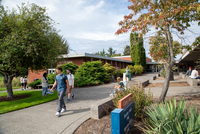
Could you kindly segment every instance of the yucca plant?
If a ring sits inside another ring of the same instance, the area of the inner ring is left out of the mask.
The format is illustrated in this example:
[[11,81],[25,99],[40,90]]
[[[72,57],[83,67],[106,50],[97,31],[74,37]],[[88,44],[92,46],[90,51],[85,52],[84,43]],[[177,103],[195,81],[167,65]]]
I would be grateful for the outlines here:
[[149,117],[145,123],[146,126],[144,132],[145,130],[145,133],[167,134],[200,134],[200,115],[197,110],[194,104],[194,107],[190,107],[190,112],[187,111],[186,107],[187,101],[180,99],[178,106],[175,98],[172,102],[171,99],[169,102],[165,101],[166,102],[156,105],[152,105],[152,107],[148,108],[146,113],[150,116]]

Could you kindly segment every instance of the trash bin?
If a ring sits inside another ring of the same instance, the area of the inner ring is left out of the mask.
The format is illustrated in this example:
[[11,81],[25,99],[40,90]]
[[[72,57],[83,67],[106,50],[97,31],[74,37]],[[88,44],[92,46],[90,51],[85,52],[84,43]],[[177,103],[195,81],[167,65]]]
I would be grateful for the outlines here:
[[34,81],[40,80],[38,79],[34,79]]
[[131,73],[129,73],[129,81],[131,81]]

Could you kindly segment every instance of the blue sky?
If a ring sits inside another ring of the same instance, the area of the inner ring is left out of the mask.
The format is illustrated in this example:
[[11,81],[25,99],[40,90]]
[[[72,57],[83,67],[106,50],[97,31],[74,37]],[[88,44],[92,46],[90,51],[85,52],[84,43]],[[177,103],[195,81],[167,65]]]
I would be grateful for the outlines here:
[[[116,36],[115,33],[119,27],[118,24],[119,21],[122,20],[124,15],[128,15],[131,11],[126,7],[131,4],[127,0],[2,0],[2,5],[6,6],[10,9],[15,8],[23,2],[27,3],[29,1],[29,3],[34,3],[40,5],[38,6],[47,7],[48,11],[48,15],[57,23],[56,28],[60,30],[60,35],[67,39],[71,49],[75,50],[78,53],[83,53],[85,52],[90,53],[94,53],[100,51],[104,48],[107,52],[107,48],[111,47],[119,53],[123,53],[123,50],[126,45],[129,45],[129,33],[124,34]],[[193,25],[191,28],[192,31],[196,32],[196,34],[191,34],[190,32],[186,32],[185,37],[187,37],[186,41],[189,45],[195,40],[196,36],[200,36],[200,29],[197,25]],[[154,35],[155,30],[150,31],[144,38],[144,46],[146,50],[147,56],[149,47],[148,42],[148,37]],[[176,37],[174,33],[174,40],[180,41],[177,36]],[[75,54],[75,52],[71,51],[70,54]]]

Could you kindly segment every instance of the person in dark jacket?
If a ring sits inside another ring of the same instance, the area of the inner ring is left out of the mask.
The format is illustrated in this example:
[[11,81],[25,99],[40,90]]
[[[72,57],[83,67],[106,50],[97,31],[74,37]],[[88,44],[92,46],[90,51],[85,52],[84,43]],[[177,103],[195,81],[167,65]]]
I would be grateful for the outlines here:
[[192,71],[191,68],[191,67],[188,68],[190,69],[186,72],[185,77],[188,76],[188,77],[191,76]]

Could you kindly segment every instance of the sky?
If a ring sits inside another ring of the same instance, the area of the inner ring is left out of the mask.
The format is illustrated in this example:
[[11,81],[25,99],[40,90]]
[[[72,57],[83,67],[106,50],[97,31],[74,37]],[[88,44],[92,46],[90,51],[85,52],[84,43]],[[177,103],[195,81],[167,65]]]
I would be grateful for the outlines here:
[[[70,54],[83,53],[93,53],[104,50],[107,51],[110,46],[119,53],[123,53],[124,48],[126,45],[130,45],[129,38],[130,32],[116,36],[115,33],[119,28],[118,22],[122,20],[124,15],[128,15],[132,12],[127,8],[131,3],[126,0],[2,0],[2,5],[6,6],[10,9],[15,8],[23,2],[28,3],[34,3],[42,7],[46,7],[49,16],[58,24],[55,26],[60,32],[59,34],[66,38],[69,44],[71,49]],[[197,36],[200,36],[200,27],[197,26],[197,23],[192,23],[192,27],[190,29],[193,33],[186,31],[184,37],[186,38],[184,43],[190,44],[194,41]],[[146,51],[147,56],[149,57],[149,49],[148,38],[156,33],[153,27],[152,31],[148,33],[144,37],[144,47]],[[174,40],[181,42],[179,38],[176,34],[176,32],[172,32],[174,33]]]

